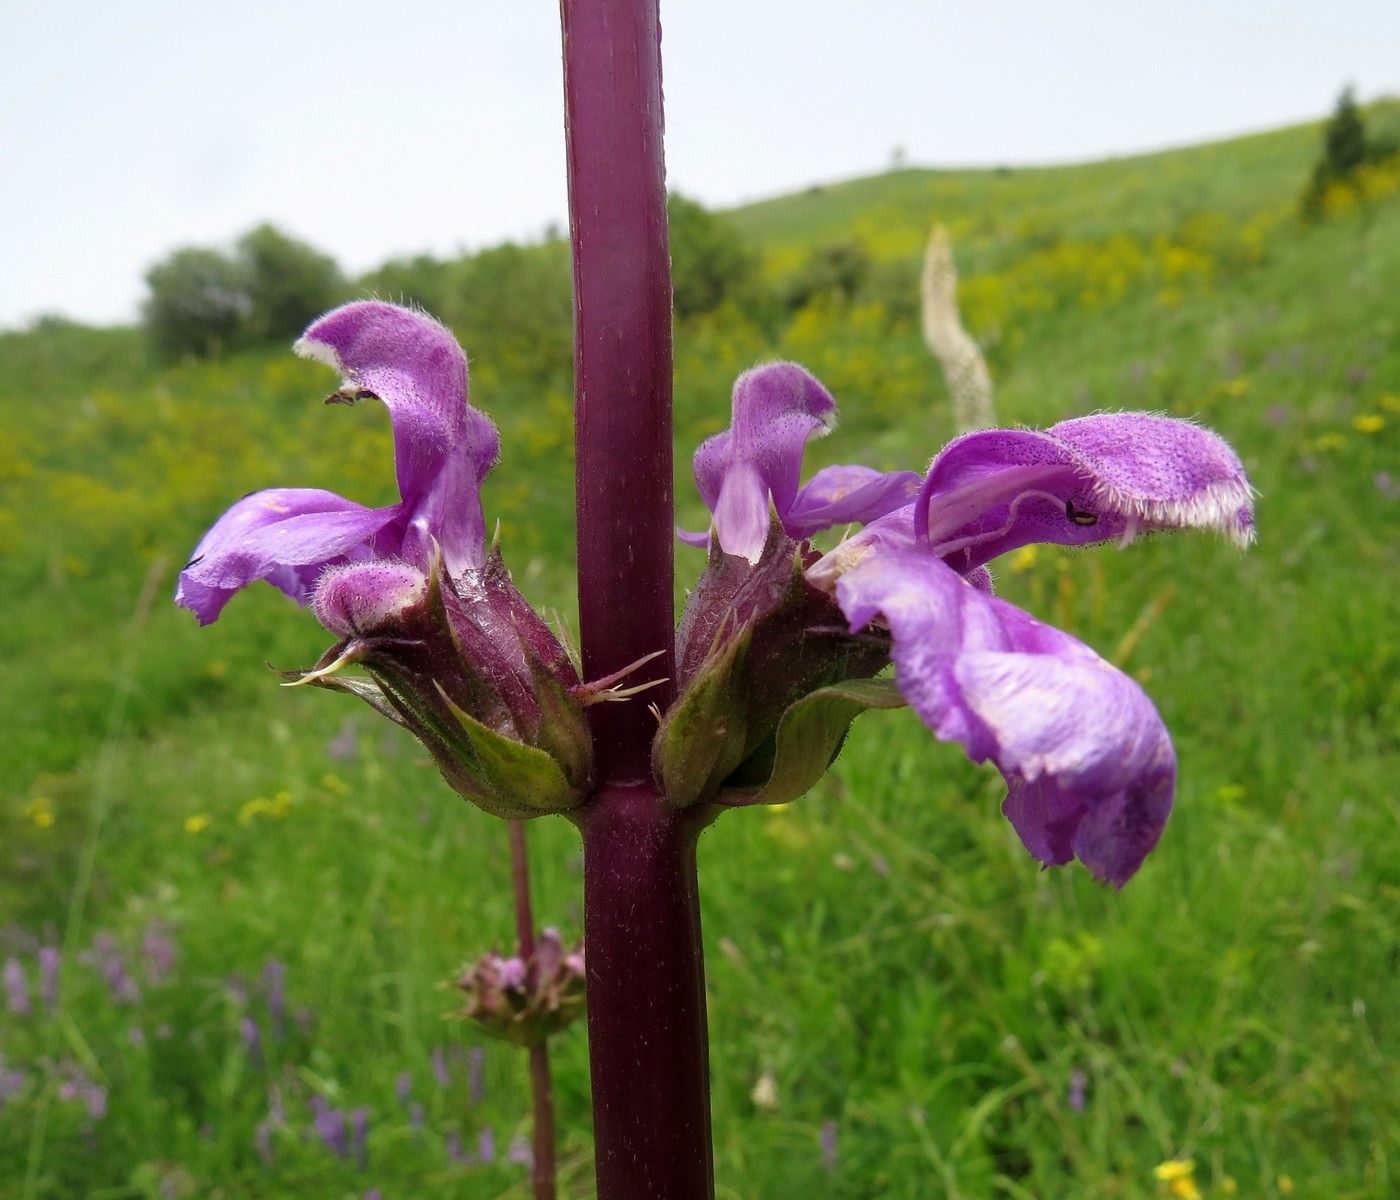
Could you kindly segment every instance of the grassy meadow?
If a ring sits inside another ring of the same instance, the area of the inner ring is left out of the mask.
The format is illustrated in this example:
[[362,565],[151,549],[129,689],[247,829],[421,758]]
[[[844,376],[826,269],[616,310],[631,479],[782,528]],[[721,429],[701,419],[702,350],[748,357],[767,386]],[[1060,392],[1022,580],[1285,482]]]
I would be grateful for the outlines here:
[[[1301,224],[1296,203],[1320,144],[1312,126],[1138,158],[1051,169],[893,172],[773,200],[732,214],[777,287],[823,245],[858,244],[873,264],[870,286],[764,321],[730,305],[677,329],[676,444],[680,524],[702,525],[688,455],[726,421],[733,377],[761,358],[797,358],[823,379],[842,405],[842,425],[807,460],[921,468],[952,432],[943,382],[918,333],[915,278],[931,221],[951,229],[966,323],[988,350],[1002,423],[1040,425],[1106,407],[1198,416],[1234,443],[1259,490],[1259,545],[1246,555],[1209,536],[1151,537],[1124,551],[1023,551],[998,565],[1000,593],[1080,637],[1141,680],[1175,734],[1182,769],[1177,807],[1158,851],[1120,894],[1075,867],[1042,873],[997,812],[1002,782],[901,712],[862,717],[829,778],[793,806],[725,815],[700,844],[720,1197],[1384,1199],[1400,1192],[1400,189]],[[235,498],[266,485],[324,486],[373,505],[394,499],[388,417],[375,405],[322,408],[332,375],[277,348],[165,368],[150,365],[138,332],[49,323],[0,337],[0,768],[0,1199],[526,1198],[524,1059],[453,1020],[449,980],[468,957],[513,942],[505,827],[451,795],[415,744],[348,698],[283,687],[267,667],[308,666],[330,638],[270,587],[251,588],[208,630],[169,602],[176,574],[204,529]],[[574,621],[570,380],[495,367],[459,328],[473,363],[472,398],[500,423],[506,453],[485,494],[517,582],[537,606]],[[581,1026],[553,1040],[564,1196],[591,1195],[586,1043]],[[538,918],[577,936],[580,900],[578,837],[563,820],[530,826]],[[700,554],[678,547],[679,590],[699,574]]]

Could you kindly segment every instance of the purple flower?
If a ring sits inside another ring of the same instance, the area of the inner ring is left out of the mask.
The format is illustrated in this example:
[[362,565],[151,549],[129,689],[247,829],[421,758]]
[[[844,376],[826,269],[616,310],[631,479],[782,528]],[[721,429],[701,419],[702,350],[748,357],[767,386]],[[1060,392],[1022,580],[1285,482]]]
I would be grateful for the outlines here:
[[362,1171],[368,1168],[367,1142],[371,1109],[365,1106],[354,1108],[350,1114],[352,1152],[357,1164]]
[[239,1022],[240,1033],[250,1062],[254,1067],[261,1068],[263,1064],[263,1059],[260,1030],[256,1021],[252,1017],[244,1015]]
[[29,1015],[31,1008],[27,980],[23,967],[16,958],[11,957],[6,959],[3,970],[3,981],[7,996],[7,1007],[10,1012],[19,1016]]
[[450,1087],[451,1080],[445,1052],[442,1047],[434,1047],[431,1053],[431,1064],[436,1079],[440,1087],[445,1088]]
[[821,1150],[821,1164],[823,1169],[829,1173],[835,1171],[837,1164],[837,1137],[838,1131],[836,1122],[829,1120],[822,1123],[820,1134]]
[[340,1158],[346,1158],[348,1153],[346,1141],[346,1115],[341,1109],[331,1109],[321,1097],[317,1096],[312,1099],[313,1118],[315,1130],[323,1145]]
[[491,420],[467,404],[467,358],[447,329],[421,314],[379,302],[356,302],[332,311],[313,324],[294,348],[300,354],[329,364],[343,374],[346,383],[329,401],[348,404],[373,396],[388,407],[393,427],[400,502],[373,510],[323,490],[277,488],[254,493],[231,507],[204,537],[181,575],[175,601],[194,612],[202,625],[215,621],[233,593],[263,578],[303,605],[310,601],[326,569],[351,563],[381,563],[426,574],[436,541],[449,574],[484,565],[485,527],[480,501],[480,484],[497,459],[500,441]]
[[[842,516],[870,523],[806,569],[807,582],[833,593],[852,630],[887,630],[899,690],[938,738],[960,742],[975,762],[993,761],[1009,784],[1003,809],[1031,854],[1049,866],[1077,857],[1098,877],[1121,887],[1156,844],[1172,806],[1176,760],[1166,729],[1143,690],[1087,647],[993,596],[988,560],[1036,541],[1075,546],[1114,540],[1124,546],[1142,532],[1198,527],[1216,529],[1244,546],[1254,539],[1251,487],[1236,456],[1216,435],[1185,422],[1138,413],[1078,418],[1044,431],[986,430],[956,439],[935,458],[915,500],[880,516]],[[811,427],[813,404],[790,386],[767,390],[766,428],[788,430],[781,445],[783,464],[766,475],[796,484],[804,440],[790,431]],[[736,425],[728,434],[726,462],[744,487],[753,485],[752,461],[770,452],[775,439]],[[726,544],[722,523],[731,517],[712,502],[722,547],[733,553],[752,548],[757,506],[747,503],[743,535]],[[775,373],[788,380],[792,368],[779,364],[748,373],[745,381]],[[773,491],[779,517],[786,510]]]
[[412,1084],[412,1075],[407,1072],[402,1072],[396,1077],[395,1086],[396,1097],[401,1105],[407,1105],[410,1099]]
[[478,1135],[478,1155],[482,1163],[487,1164],[494,1162],[496,1150],[494,1129],[490,1126],[484,1126]]
[[285,1030],[286,1004],[285,990],[286,966],[281,960],[271,959],[264,966],[263,981],[274,1037],[281,1038]]
[[52,1012],[57,1006],[59,986],[59,973],[61,962],[61,952],[56,946],[42,946],[37,953],[41,976],[41,991],[46,1012]]
[[522,1135],[517,1135],[510,1141],[506,1155],[506,1162],[513,1165],[522,1166],[528,1170],[533,1168],[534,1162],[533,1148],[528,1138]]
[[472,1104],[479,1104],[483,1102],[485,1087],[485,1051],[483,1047],[475,1046],[470,1049],[468,1063],[469,1093]]
[[[909,470],[885,474],[863,466],[830,466],[818,472],[806,485],[798,487],[803,451],[808,439],[828,433],[835,425],[836,405],[831,396],[811,374],[795,363],[773,363],[741,374],[733,391],[731,428],[704,441],[694,456],[696,484],[712,514],[715,535],[723,551],[757,562],[769,533],[773,509],[789,537],[799,540],[836,525],[870,521],[910,503],[918,489],[919,477]],[[709,535],[681,533],[682,541],[704,547]]]

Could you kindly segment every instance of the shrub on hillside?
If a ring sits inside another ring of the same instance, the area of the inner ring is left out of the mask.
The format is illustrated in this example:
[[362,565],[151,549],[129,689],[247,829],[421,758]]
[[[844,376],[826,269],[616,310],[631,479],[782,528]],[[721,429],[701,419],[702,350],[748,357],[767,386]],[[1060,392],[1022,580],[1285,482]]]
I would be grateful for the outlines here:
[[143,323],[158,355],[168,360],[192,357],[215,357],[224,352],[263,341],[295,338],[314,317],[346,298],[346,285],[334,260],[305,243],[292,239],[267,223],[240,237],[232,256],[212,248],[188,247],[177,250],[146,272],[149,295],[143,307]]
[[738,230],[725,218],[706,209],[698,202],[677,193],[671,193],[667,202],[675,316],[685,319],[713,312],[729,299],[742,308],[750,308],[758,290],[758,260]]
[[1317,220],[1336,210],[1349,208],[1395,189],[1377,186],[1375,176],[1395,174],[1386,170],[1400,154],[1400,143],[1390,136],[1375,136],[1368,132],[1351,87],[1347,87],[1340,96],[1332,116],[1324,128],[1322,155],[1314,167],[1301,204],[1304,217]]
[[150,293],[143,306],[143,322],[155,350],[163,358],[174,361],[188,356],[212,358],[240,343],[254,307],[243,266],[213,249],[189,247],[177,250],[147,272],[146,281]]
[[286,340],[298,337],[312,320],[347,297],[345,281],[335,260],[307,244],[290,237],[265,222],[240,238],[236,246],[237,259],[245,274],[251,303],[246,329],[251,340]]

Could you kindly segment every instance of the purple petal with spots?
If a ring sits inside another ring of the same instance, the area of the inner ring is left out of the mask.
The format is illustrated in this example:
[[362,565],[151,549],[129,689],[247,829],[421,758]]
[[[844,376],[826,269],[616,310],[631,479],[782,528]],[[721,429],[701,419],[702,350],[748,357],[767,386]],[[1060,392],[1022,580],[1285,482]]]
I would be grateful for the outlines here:
[[897,684],[916,712],[940,739],[960,741],[974,762],[992,761],[1005,777],[1010,791],[1002,809],[1031,853],[1046,865],[1060,865],[1077,856],[1096,877],[1120,886],[1133,875],[1157,841],[1170,811],[1175,781],[1175,758],[1167,732],[1151,702],[1136,684],[1081,643],[969,584],[946,565],[922,553],[872,555],[837,582],[837,598],[854,630],[882,615],[892,632]]
[[1046,431],[986,430],[955,439],[934,459],[915,507],[915,533],[939,556],[962,573],[1033,541],[1082,546],[1116,539],[1126,544],[1140,532],[1196,527],[1217,530],[1243,546],[1253,540],[1252,490],[1239,459],[1217,435],[1182,420],[1129,413],[1081,418],[1061,423]]

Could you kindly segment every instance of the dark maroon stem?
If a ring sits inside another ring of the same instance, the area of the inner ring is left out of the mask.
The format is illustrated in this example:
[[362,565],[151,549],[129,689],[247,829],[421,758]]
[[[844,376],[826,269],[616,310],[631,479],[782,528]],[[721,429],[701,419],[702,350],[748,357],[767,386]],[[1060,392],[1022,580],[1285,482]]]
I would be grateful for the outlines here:
[[[529,1048],[529,1068],[533,1118],[533,1150],[532,1187],[534,1200],[556,1200],[555,1128],[554,1103],[547,1039]],[[508,823],[519,957],[528,964],[530,989],[536,985],[534,962],[535,941],[530,889],[526,833],[524,821],[512,820]]]
[[[665,202],[659,28],[656,0],[561,0],[575,309],[576,431],[580,630],[584,677],[597,680],[659,650],[664,653],[629,678],[632,684],[672,677],[673,566],[671,289]],[[595,706],[596,777],[609,782],[635,784],[650,780],[650,746],[656,726],[646,702],[668,707],[670,687],[663,684],[637,703]]]
[[600,1200],[713,1200],[713,1185],[705,999],[695,847],[703,820],[694,809],[678,814],[663,809],[651,787],[604,790],[585,808],[581,824],[584,848],[587,997],[593,1095],[597,1193]]
[[[673,528],[671,390],[671,294],[666,219],[658,0],[561,0],[575,309],[576,439],[580,628],[584,677],[598,680],[660,650],[630,681],[673,680]],[[695,845],[701,819],[669,810],[651,773],[650,750],[656,727],[650,703],[665,711],[675,694],[669,681],[629,702],[593,706],[595,791],[577,815],[584,846],[587,994],[598,1200],[713,1200],[708,1059]]]

